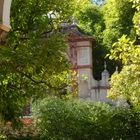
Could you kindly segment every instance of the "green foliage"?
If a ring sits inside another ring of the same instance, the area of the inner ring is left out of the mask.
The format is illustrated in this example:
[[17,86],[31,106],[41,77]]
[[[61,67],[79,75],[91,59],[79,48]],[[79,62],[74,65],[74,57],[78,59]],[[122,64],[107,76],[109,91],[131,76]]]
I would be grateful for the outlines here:
[[64,21],[68,21],[70,16],[74,13],[76,7],[74,4],[76,0],[64,0],[63,2],[60,0],[30,0],[26,1],[18,0],[13,0],[11,10],[11,25],[12,29],[8,36],[6,42],[0,49],[0,103],[0,118],[6,121],[10,121],[14,122],[18,121],[18,117],[22,115],[22,107],[31,99],[42,98],[48,94],[56,93],[60,93],[63,88],[63,84],[67,82],[67,77],[68,63],[65,56],[66,48],[67,48],[65,36],[57,31],[60,22]]
[[78,21],[78,25],[84,32],[84,33],[95,37],[96,41],[97,42],[93,44],[93,65],[94,69],[93,70],[93,74],[96,79],[100,79],[100,75],[103,70],[103,66],[104,58],[107,52],[107,51],[102,42],[103,38],[103,31],[105,26],[103,18],[103,13],[101,12],[101,8],[98,6],[93,4],[89,4],[84,7],[84,8],[80,10],[77,16]]
[[[115,70],[116,65],[120,67],[118,68],[121,69],[122,65],[122,63],[118,60],[119,61],[113,60],[109,60],[109,59],[105,57],[112,47],[113,43],[117,41],[123,34],[127,34],[130,38],[134,38],[136,34],[134,27],[133,21],[132,21],[136,8],[132,7],[133,3],[132,1],[128,0],[106,0],[106,2],[101,6],[94,5],[93,3],[100,3],[100,1],[96,0],[91,4],[87,5],[85,5],[85,8],[81,9],[77,17],[79,21],[79,25],[82,30],[86,33],[90,35],[95,36],[96,42],[96,44],[93,44],[93,64],[94,68],[93,72],[94,76],[97,79],[101,79],[100,74],[103,70],[103,62],[106,60],[108,63],[108,69],[111,75]],[[140,17],[139,15],[135,15],[135,18]],[[137,10],[138,8],[138,1],[136,1],[137,3]],[[137,22],[136,26],[139,26],[138,21]]]
[[135,9],[132,8],[132,2],[129,1],[131,0],[107,0],[105,5],[103,7],[104,16],[106,28],[104,31],[104,38],[103,40],[107,47],[111,48],[111,47],[115,41],[117,41],[118,38],[122,36],[122,34],[127,34],[132,36],[134,33],[133,28],[133,24],[132,19],[134,15]]
[[[84,7],[84,8],[80,10],[78,16],[77,14],[77,18],[79,22],[78,24],[81,29],[87,34],[95,37],[96,42],[94,42],[93,47],[93,65],[94,69],[93,70],[93,74],[95,79],[100,80],[101,78],[101,73],[104,69],[103,66],[104,61],[107,61],[108,67],[108,69],[111,75],[115,70],[115,66],[117,65],[121,65],[118,62],[110,60],[109,59],[105,57],[108,52],[109,54],[109,48],[103,40],[104,40],[105,36],[104,37],[104,32],[106,29],[106,28],[105,24],[107,19],[105,21],[104,17],[107,16],[108,13],[106,13],[104,6],[98,6],[93,4],[89,4]],[[112,36],[112,34],[110,38],[109,36],[106,38],[111,39]],[[109,5],[106,5],[106,9],[108,6]],[[113,16],[112,14],[112,18],[114,18]],[[113,33],[115,33],[114,30]],[[116,33],[115,36],[116,38]],[[109,30],[110,32],[110,29]]]
[[47,98],[40,101],[38,101],[34,106],[34,114],[37,125],[37,126],[40,130],[40,132],[46,140],[83,140],[88,139],[88,140],[111,139],[121,139],[126,140],[138,139],[138,138],[140,134],[140,115],[138,111],[132,111],[126,108],[112,107],[106,104],[96,103],[96,104],[92,102],[69,100],[65,100],[57,98]]
[[77,16],[78,21],[79,23],[79,27],[83,30],[84,30],[85,33],[92,35],[94,34],[96,36],[97,34],[97,37],[101,37],[98,35],[101,34],[101,30],[102,32],[104,28],[103,15],[100,10],[99,6],[92,4],[88,4],[88,5],[84,7],[84,8],[80,10],[78,15]]
[[132,41],[128,38],[125,37],[127,36],[121,36],[123,37],[119,39],[119,42],[115,43],[111,51],[111,54],[110,58],[113,59],[117,59],[121,60],[124,65],[120,73],[118,74],[114,74],[111,79],[111,89],[109,92],[109,96],[115,98],[113,99],[117,99],[120,96],[124,97],[128,103],[132,106],[138,107],[140,106],[139,101],[140,103],[140,94],[139,96],[140,90],[140,78],[139,80],[140,74],[140,45],[134,45],[134,41]]
[[77,0],[79,1],[75,0],[74,0],[74,4],[75,8],[74,15],[75,16],[80,13],[78,12],[82,12],[80,11],[86,7],[84,6],[88,6],[86,5],[91,4],[91,0]]
[[7,140],[7,137],[4,135],[0,134],[0,140]]
[[0,86],[1,91],[0,92],[0,98],[2,105],[1,103],[0,109],[4,120],[9,120],[13,119],[16,114],[19,116],[20,115],[22,111],[21,110],[23,106],[31,97],[35,98],[43,96],[49,91],[46,90],[51,89],[54,91],[59,91],[59,87],[61,87],[63,82],[64,83],[65,83],[67,79],[66,80],[67,73],[66,72],[68,67],[66,59],[63,53],[61,52],[64,52],[66,48],[65,42],[63,39],[62,35],[58,34],[55,34],[50,36],[47,40],[38,40],[38,44],[37,42],[33,45],[29,45],[23,44],[14,49],[10,47],[4,47],[0,49],[0,61],[1,65],[0,74],[1,72],[0,79],[1,79]]
[[140,36],[140,0],[132,0],[133,2],[133,8],[134,6],[137,10],[137,13],[136,11],[133,19],[135,25],[136,31],[138,36]]
[[140,83],[139,79],[140,73],[139,75],[140,67],[139,65],[132,64],[128,66],[124,66],[120,73],[118,74],[114,74],[111,78],[111,89],[109,90],[109,94],[108,96],[113,99],[117,100],[120,96],[124,98],[131,107],[140,107],[140,94],[139,96],[140,90],[140,85],[139,87]]
[[114,43],[110,52],[111,52],[111,54],[110,59],[121,60],[124,65],[133,63],[134,64],[138,64],[139,62],[139,56],[140,58],[139,50],[140,52],[139,47],[139,45],[135,45],[135,41],[132,40],[125,35],[124,35],[117,41],[119,42]]
[[[138,41],[136,40],[132,40],[125,35],[124,35],[117,41],[119,42],[114,43],[113,47],[111,50],[110,59],[114,59],[121,60],[124,66],[119,74],[114,74],[111,79],[111,89],[109,95],[111,97],[115,99],[116,99],[121,96],[125,99],[132,109],[134,107],[139,108],[140,106],[139,101],[140,103],[140,94],[139,96],[140,90],[140,49],[140,45]],[[139,23],[139,18],[136,16],[140,14],[140,12],[139,5],[138,6],[135,4],[140,4],[138,0],[137,3],[134,0],[134,3],[137,7],[137,10],[134,17],[134,23],[137,25],[137,20]],[[136,26],[137,35],[138,37],[137,39],[139,39],[139,32],[140,27],[139,26]]]

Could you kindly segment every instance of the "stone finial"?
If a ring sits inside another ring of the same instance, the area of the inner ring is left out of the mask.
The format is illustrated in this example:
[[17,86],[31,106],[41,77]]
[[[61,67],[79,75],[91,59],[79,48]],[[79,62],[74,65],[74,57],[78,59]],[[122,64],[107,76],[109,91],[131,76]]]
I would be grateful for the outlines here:
[[116,68],[115,73],[118,74],[118,66],[116,66]]
[[107,65],[105,60],[104,63],[104,69],[107,70]]
[[108,79],[109,77],[109,73],[107,69],[107,65],[105,60],[104,65],[104,71],[102,73],[102,81],[104,79]]
[[104,71],[102,73],[102,77],[101,82],[102,80],[101,85],[102,86],[108,87],[109,85],[109,73],[107,69],[107,65],[105,60],[104,65]]

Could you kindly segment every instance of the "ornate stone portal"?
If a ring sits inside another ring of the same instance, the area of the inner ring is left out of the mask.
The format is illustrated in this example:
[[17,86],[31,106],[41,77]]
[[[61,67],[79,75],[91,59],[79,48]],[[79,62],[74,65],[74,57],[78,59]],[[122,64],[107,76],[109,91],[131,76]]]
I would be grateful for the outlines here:
[[10,9],[12,0],[0,0],[0,44],[1,42],[5,37],[8,31],[9,33],[10,30]]
[[92,44],[94,44],[95,40],[93,37],[89,36],[82,35],[77,28],[76,25],[72,25],[68,27],[70,28],[69,32],[70,31],[68,39],[69,48],[68,49],[68,56],[70,61],[72,65],[72,70],[76,72],[77,80],[78,96],[83,99],[87,99],[95,101],[111,102],[110,101],[107,97],[107,91],[109,88],[109,74],[106,68],[106,62],[104,65],[104,70],[102,73],[102,79],[99,81],[95,80],[93,77],[92,70],[93,68],[92,63],[93,65],[92,58],[92,51],[95,51],[93,50],[92,49]]

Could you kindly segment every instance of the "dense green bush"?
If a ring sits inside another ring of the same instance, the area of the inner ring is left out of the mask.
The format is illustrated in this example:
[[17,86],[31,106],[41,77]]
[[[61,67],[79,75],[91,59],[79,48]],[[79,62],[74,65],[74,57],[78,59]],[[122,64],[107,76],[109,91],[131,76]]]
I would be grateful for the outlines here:
[[39,128],[41,133],[44,137],[45,139],[50,140],[112,140],[110,139],[117,140],[121,140],[119,139],[128,140],[135,140],[140,138],[140,113],[135,111],[133,111],[128,108],[124,108],[111,106],[107,104],[101,103],[97,103],[75,100],[67,100],[56,98],[47,98],[45,99],[37,102],[34,106],[34,115],[36,119],[36,123],[38,128]]

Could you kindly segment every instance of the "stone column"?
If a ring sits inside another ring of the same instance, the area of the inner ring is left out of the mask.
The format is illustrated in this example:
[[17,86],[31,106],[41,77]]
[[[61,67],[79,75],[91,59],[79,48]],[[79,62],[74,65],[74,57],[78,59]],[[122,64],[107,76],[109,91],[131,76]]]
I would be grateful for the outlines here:
[[10,27],[10,9],[12,0],[0,0],[0,42],[4,39],[7,33],[8,31],[9,33]]

